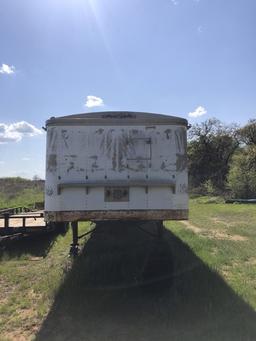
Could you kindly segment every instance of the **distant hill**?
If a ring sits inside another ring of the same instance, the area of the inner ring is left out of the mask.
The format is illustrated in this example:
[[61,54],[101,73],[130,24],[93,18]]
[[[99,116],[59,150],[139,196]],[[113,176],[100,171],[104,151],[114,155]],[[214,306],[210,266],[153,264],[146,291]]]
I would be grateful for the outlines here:
[[3,208],[19,206],[32,206],[35,202],[39,202],[44,200],[44,180],[31,180],[18,177],[7,177],[5,178],[0,178],[0,208]]

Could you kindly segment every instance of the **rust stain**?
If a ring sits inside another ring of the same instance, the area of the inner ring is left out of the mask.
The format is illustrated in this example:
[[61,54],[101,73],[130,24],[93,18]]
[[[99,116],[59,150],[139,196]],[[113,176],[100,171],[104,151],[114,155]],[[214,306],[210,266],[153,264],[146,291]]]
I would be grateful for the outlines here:
[[49,144],[49,150],[52,152],[56,152],[57,148],[57,144],[58,134],[57,130],[53,127],[48,130],[48,132],[49,140],[48,138]]
[[167,129],[163,132],[166,134],[166,138],[169,139],[171,139],[171,133],[172,133],[171,129]]
[[169,161],[170,160],[164,159],[161,164],[160,169],[167,172],[171,172],[175,170],[175,168],[176,164]]
[[[101,154],[111,160],[112,170],[120,172],[124,171],[128,168],[133,169],[133,166],[129,165],[130,160],[136,160],[151,159],[151,138],[145,135],[145,131],[140,130],[136,129],[132,129],[128,131],[123,129],[111,129],[102,134],[102,138],[100,142],[100,150]],[[140,163],[141,164],[135,166],[136,170],[143,169],[147,167]],[[147,152],[147,156],[143,157],[136,154],[140,148],[140,153],[144,153]],[[147,143],[150,147],[144,147]],[[145,141],[144,145],[141,141]]]
[[52,196],[54,192],[52,187],[46,187],[46,188],[45,192],[47,196]]
[[69,140],[68,142],[69,138],[69,135],[67,130],[61,130],[61,136],[64,142],[65,147],[68,148],[69,146],[68,144]]
[[147,168],[148,161],[144,160],[129,160],[127,166],[128,169],[136,172],[144,172],[148,167]]
[[126,159],[127,151],[129,143],[129,138],[127,133],[123,128],[120,133],[120,131],[114,129],[110,129],[106,134],[104,134],[100,143],[100,150],[102,154],[103,155],[107,156],[107,158],[111,160],[112,166],[112,170],[114,170],[123,171],[126,167]]
[[186,144],[186,132],[184,128],[179,128],[175,131],[175,135],[176,149],[177,150],[176,157],[176,170],[179,171],[183,171],[187,166]]
[[70,163],[69,161],[69,167],[67,169],[67,173],[71,172],[69,171],[73,169],[74,169],[75,165],[75,163],[71,161]]
[[116,140],[114,140],[113,147],[112,163],[112,169],[115,170],[116,170],[117,163],[116,160],[117,151]]
[[163,161],[160,167],[162,170],[165,170],[166,166],[165,162]]
[[104,132],[104,129],[102,128],[100,128],[94,132],[97,134],[101,134],[100,135]]
[[186,154],[178,154],[177,152],[176,157],[176,171],[182,171],[187,168],[187,158]]
[[48,170],[51,174],[52,173],[56,172],[57,166],[57,154],[49,154],[47,158],[47,172]]
[[188,188],[187,184],[183,183],[185,184],[181,184],[180,183],[178,192],[181,193],[188,193]]
[[55,211],[57,212],[49,211],[45,211],[45,221],[77,221],[100,220],[162,220],[184,220],[188,219],[188,209],[176,209],[174,210],[108,210],[86,211]]
[[180,153],[184,154],[186,149],[186,133],[185,129],[181,128],[177,128],[179,129],[176,129],[175,134],[176,150],[177,148],[178,153]]

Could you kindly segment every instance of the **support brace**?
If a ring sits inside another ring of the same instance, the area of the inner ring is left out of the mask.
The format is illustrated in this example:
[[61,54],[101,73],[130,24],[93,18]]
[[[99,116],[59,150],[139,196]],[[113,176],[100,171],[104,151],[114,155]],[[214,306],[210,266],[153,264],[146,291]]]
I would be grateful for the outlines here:
[[72,229],[72,233],[73,241],[70,248],[70,254],[73,256],[77,256],[79,251],[78,234],[78,222],[76,221],[71,223]]
[[159,239],[162,239],[163,238],[164,228],[163,221],[158,221],[157,224],[157,235]]

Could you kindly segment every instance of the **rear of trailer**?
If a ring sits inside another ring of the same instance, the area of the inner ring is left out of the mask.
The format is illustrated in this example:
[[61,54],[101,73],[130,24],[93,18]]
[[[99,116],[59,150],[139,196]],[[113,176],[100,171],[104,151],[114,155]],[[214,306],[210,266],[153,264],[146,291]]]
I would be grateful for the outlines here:
[[187,121],[181,118],[156,114],[132,112],[101,112],[52,118],[47,121],[47,139],[45,209],[46,220],[57,222],[65,221],[92,220],[138,219],[149,220],[178,219],[188,219],[188,190],[186,141]]

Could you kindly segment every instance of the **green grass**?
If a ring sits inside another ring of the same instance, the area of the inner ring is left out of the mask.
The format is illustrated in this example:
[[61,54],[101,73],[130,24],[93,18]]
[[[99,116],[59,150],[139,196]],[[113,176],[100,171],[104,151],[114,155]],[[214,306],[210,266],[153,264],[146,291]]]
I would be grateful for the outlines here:
[[[43,240],[17,244],[2,254],[0,266],[0,340],[94,340],[168,340],[254,340],[256,333],[256,226],[256,205],[229,205],[221,203],[210,203],[207,198],[190,200],[190,223],[200,229],[195,233],[181,222],[168,222],[163,242],[159,243],[146,234],[136,229],[133,222],[126,232],[122,225],[115,231],[111,230],[99,231],[85,243],[82,253],[74,262],[68,255],[72,232]],[[145,264],[152,264],[147,271],[147,276],[153,273],[162,274],[164,269],[158,270],[160,258],[168,269],[172,268],[172,274],[165,287],[157,287],[149,291],[132,286],[145,277]],[[78,229],[81,234],[91,228],[84,222]],[[159,247],[166,255],[166,259],[159,256]],[[132,287],[122,288],[126,282]],[[233,236],[240,236],[237,241]]]
[[[65,280],[65,276],[72,263],[72,259],[69,256],[69,246],[71,242],[71,233],[70,231],[65,235],[43,237],[42,241],[37,239],[24,241],[14,244],[12,248],[1,252],[0,275],[0,284],[1,288],[0,299],[0,340],[6,340],[14,340],[19,337],[24,337],[24,340],[29,340],[35,333],[38,327],[49,311],[54,299],[56,293],[61,284]],[[88,230],[89,224],[80,224],[80,232],[82,233]]]
[[[184,228],[182,223],[169,223],[167,224],[173,233],[190,246],[197,256],[213,269],[217,271],[234,290],[239,295],[256,310],[256,212],[256,206],[245,204],[238,205],[234,204],[207,204],[203,203],[197,199],[190,200],[190,215],[189,220],[191,224],[201,229],[201,232],[197,233]],[[234,240],[233,237],[238,237],[238,240]],[[207,201],[207,197],[203,200]]]
[[42,202],[44,199],[44,181],[40,180],[30,180],[17,177],[11,178],[0,178],[0,208],[8,208],[22,206],[27,207],[32,206],[36,202]]
[[25,189],[22,191],[13,198],[7,198],[4,194],[0,192],[0,208],[7,208],[23,206],[24,207],[28,207],[33,206],[35,202],[43,202],[44,198],[44,196],[43,192],[39,190],[29,189]]

